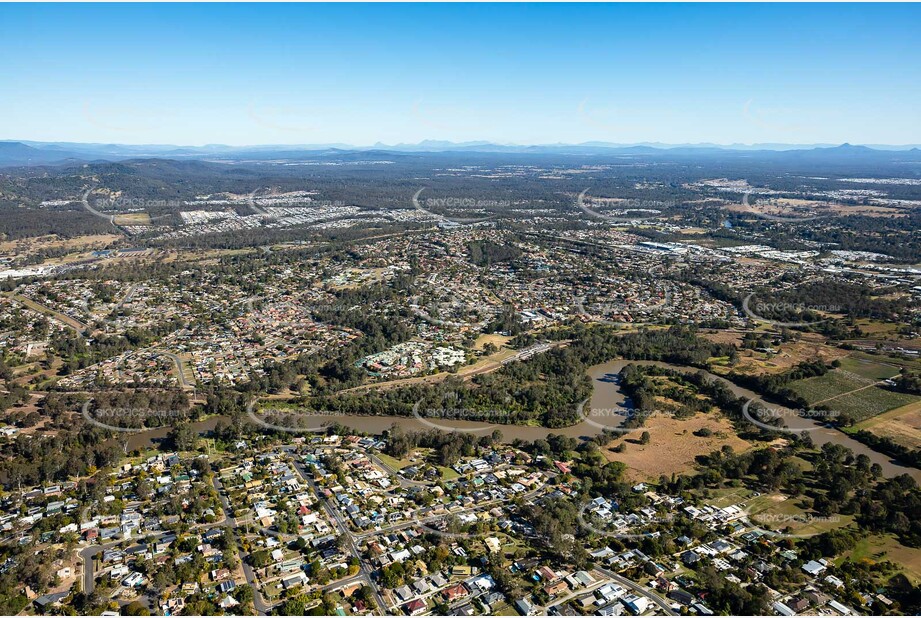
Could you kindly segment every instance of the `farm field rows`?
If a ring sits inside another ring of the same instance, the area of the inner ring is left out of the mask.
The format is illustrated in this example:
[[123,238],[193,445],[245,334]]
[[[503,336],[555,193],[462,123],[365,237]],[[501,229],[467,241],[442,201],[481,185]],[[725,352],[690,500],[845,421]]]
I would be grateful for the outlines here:
[[882,437],[888,438],[899,444],[912,449],[921,449],[921,399],[905,406],[900,407],[862,422],[855,426],[855,429],[864,429]]
[[790,383],[790,388],[808,401],[810,405],[821,405],[842,415],[847,415],[859,422],[899,407],[907,405],[919,400],[916,396],[896,392],[874,385],[875,380],[844,369],[835,369],[824,375]]

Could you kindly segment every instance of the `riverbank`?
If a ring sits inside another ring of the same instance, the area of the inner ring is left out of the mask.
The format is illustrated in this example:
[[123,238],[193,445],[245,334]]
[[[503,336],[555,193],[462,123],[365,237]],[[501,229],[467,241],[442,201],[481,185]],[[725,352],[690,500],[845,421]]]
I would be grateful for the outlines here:
[[[827,443],[839,444],[853,451],[855,455],[863,454],[882,467],[884,475],[891,477],[906,473],[921,484],[921,470],[904,465],[838,430],[797,415],[793,411],[778,405],[765,403],[759,395],[724,378],[697,368],[656,361],[634,361],[619,359],[592,366],[587,370],[593,385],[592,397],[585,404],[584,420],[577,424],[562,428],[516,425],[505,425],[483,422],[419,418],[412,416],[369,416],[343,415],[332,418],[328,415],[303,416],[304,426],[323,426],[332,420],[355,430],[371,434],[381,434],[395,425],[408,432],[433,430],[466,432],[479,436],[487,435],[498,428],[504,441],[545,439],[550,434],[563,435],[581,440],[593,438],[601,434],[606,429],[616,429],[621,426],[631,407],[617,380],[613,379],[627,364],[652,365],[688,373],[703,372],[709,379],[722,382],[738,397],[762,404],[781,413],[791,432],[807,431],[817,446]],[[156,441],[165,438],[171,428],[163,427],[133,434],[128,439],[128,450],[148,448]],[[193,429],[201,433],[209,432],[222,420],[228,424],[229,418],[216,416],[192,424]],[[602,409],[606,414],[591,414]]]

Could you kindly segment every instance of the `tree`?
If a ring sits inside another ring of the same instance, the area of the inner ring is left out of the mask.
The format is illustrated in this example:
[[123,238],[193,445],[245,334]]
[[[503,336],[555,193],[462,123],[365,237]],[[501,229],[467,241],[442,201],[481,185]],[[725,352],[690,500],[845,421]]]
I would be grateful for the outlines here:
[[177,451],[189,451],[194,449],[198,437],[196,433],[189,423],[182,422],[176,425],[169,434],[167,442]]
[[149,609],[138,601],[133,601],[120,609],[125,616],[150,616],[151,614]]

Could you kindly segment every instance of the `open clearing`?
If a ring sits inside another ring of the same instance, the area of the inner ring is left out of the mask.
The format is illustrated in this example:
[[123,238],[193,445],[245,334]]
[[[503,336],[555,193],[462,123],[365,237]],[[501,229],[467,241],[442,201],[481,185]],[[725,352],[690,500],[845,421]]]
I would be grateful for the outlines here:
[[[741,373],[752,374],[775,374],[784,372],[802,362],[817,359],[829,364],[833,361],[843,359],[847,356],[848,352],[819,342],[801,341],[785,343],[778,346],[779,352],[775,354],[748,350],[740,351],[739,360],[734,370]],[[891,377],[891,372],[885,377]]]
[[724,206],[727,210],[740,213],[754,213],[796,218],[801,217],[862,215],[870,217],[892,217],[907,216],[905,209],[876,205],[848,205],[835,202],[790,198],[763,198],[751,199],[748,205],[734,202]]
[[912,449],[921,449],[921,399],[912,403],[895,409],[855,425],[855,429],[865,429],[879,436],[889,438],[899,444]]
[[79,236],[72,238],[64,238],[54,235],[0,242],[0,255],[10,253],[18,257],[24,256],[36,251],[59,249],[70,249],[75,250],[93,248],[104,248],[123,237],[112,234],[91,235]]
[[120,214],[115,216],[114,221],[115,225],[138,226],[150,225],[151,221],[149,214],[143,212],[141,213]]
[[[842,415],[848,415],[858,422],[919,400],[918,397],[885,389],[875,385],[876,380],[841,368],[830,371],[825,375],[792,382],[790,388],[808,401],[810,405],[821,405]],[[892,369],[890,375],[895,375],[897,371]]]
[[869,360],[850,356],[841,360],[841,369],[859,375],[868,379],[879,381],[892,377],[898,373],[900,367],[875,360]]
[[896,564],[906,576],[916,585],[921,581],[921,548],[910,548],[900,544],[898,540],[888,535],[883,536],[872,536],[859,540],[854,549],[844,554],[836,563],[841,564],[847,557],[856,562],[865,561],[872,564],[889,560]]
[[473,346],[474,350],[482,350],[487,343],[491,343],[498,348],[501,348],[511,341],[512,337],[495,334],[482,334],[477,339]]
[[[655,416],[647,419],[644,426],[615,439],[602,450],[608,461],[621,461],[628,466],[627,477],[633,480],[656,480],[662,475],[688,473],[694,470],[696,456],[708,454],[729,444],[737,453],[750,449],[751,444],[737,436],[729,420],[712,414],[698,414],[688,419],[681,420],[666,416]],[[714,433],[708,437],[695,436],[694,432],[706,426]],[[642,445],[635,443],[646,430],[650,435],[650,444]],[[618,453],[609,450],[626,440],[626,452]]]
[[410,462],[408,458],[404,459],[397,459],[383,453],[378,453],[376,456],[389,467],[394,470],[402,470],[402,469],[410,466],[412,462]]
[[828,517],[821,517],[804,508],[799,504],[800,499],[791,497],[781,494],[767,494],[752,498],[744,504],[744,509],[748,512],[751,522],[755,525],[770,531],[781,531],[797,535],[814,535],[849,525],[853,520],[853,515],[835,515]]

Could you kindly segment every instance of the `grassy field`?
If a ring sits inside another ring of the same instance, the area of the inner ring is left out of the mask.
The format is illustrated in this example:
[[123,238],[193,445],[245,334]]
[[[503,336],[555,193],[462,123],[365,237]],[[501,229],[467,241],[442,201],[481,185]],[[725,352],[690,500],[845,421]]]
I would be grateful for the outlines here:
[[917,586],[921,581],[921,549],[905,547],[891,536],[871,536],[860,540],[855,548],[838,559],[835,563],[840,564],[848,558],[856,562],[866,561],[870,563],[876,563],[888,560],[896,564],[906,576]]
[[852,351],[848,356],[851,360],[862,361],[884,365],[892,365],[895,373],[899,368],[905,367],[913,371],[921,371],[921,360],[906,358],[895,358],[879,355],[870,354],[866,352],[858,351]]
[[808,510],[801,507],[798,499],[779,494],[766,494],[749,499],[744,506],[754,524],[767,530],[789,530],[789,534],[802,535],[815,535],[849,525],[853,520],[853,515],[837,515],[826,518],[815,516]]
[[861,376],[865,378],[878,381],[890,378],[897,374],[899,370],[897,367],[874,360],[864,359],[851,356],[841,359],[841,369]]
[[492,608],[492,615],[501,616],[518,616],[519,614],[512,606],[506,603],[500,603]]
[[0,256],[8,254],[12,256],[21,257],[38,251],[63,248],[76,250],[93,248],[92,249],[107,247],[112,243],[122,238],[122,236],[113,234],[100,234],[81,236],[67,239],[52,235],[12,241],[0,241]]
[[[682,420],[667,416],[654,416],[647,419],[644,426],[615,439],[603,451],[609,461],[621,461],[627,465],[627,477],[633,480],[656,480],[662,475],[689,473],[694,470],[697,456],[711,453],[727,444],[737,452],[742,452],[751,447],[750,443],[738,437],[729,421],[714,414],[698,414],[691,418]],[[635,443],[644,431],[649,431],[650,443],[643,445]],[[704,427],[709,428],[713,434],[708,437],[695,436],[694,432]],[[626,441],[626,452],[615,453],[610,449]]]
[[[810,512],[799,504],[800,500],[780,494],[764,494],[755,496],[753,491],[745,487],[720,489],[712,492],[712,497],[706,501],[710,504],[722,508],[732,505],[738,505],[746,510],[753,524],[767,530],[782,530],[789,527],[792,534],[803,535],[817,534],[848,525],[854,520],[852,515],[840,515],[826,519],[810,516]],[[808,467],[809,463],[801,459],[797,461],[803,467]]]
[[[848,356],[848,352],[837,347],[828,345],[821,337],[807,335],[800,341],[784,343],[776,347],[776,353],[761,352],[749,349],[740,349],[738,361],[730,367],[727,357],[714,357],[709,359],[715,373],[722,374],[728,373],[730,369],[735,372],[746,374],[779,374],[804,361],[818,359],[826,363],[842,359]],[[713,332],[704,333],[704,338],[717,343],[733,343],[740,345],[742,341],[741,333]]]
[[[421,463],[430,452],[427,450],[417,450],[410,459],[410,457],[398,459],[383,453],[378,453],[377,456],[384,464],[393,470],[401,470],[412,465]],[[443,466],[436,466],[440,473],[443,480],[450,481],[461,477],[454,469]]]
[[126,214],[116,215],[114,220],[116,225],[150,225],[151,221],[149,214],[145,213],[132,213]]
[[473,350],[482,350],[487,343],[491,343],[498,348],[505,346],[508,342],[512,340],[512,337],[495,334],[481,334],[474,343]]
[[442,466],[436,466],[441,473],[442,480],[450,481],[455,479],[460,478],[460,474],[454,470],[450,468]]
[[[822,405],[841,414],[850,416],[856,420],[861,421],[894,409],[917,401],[918,397],[906,394],[894,392],[874,385],[876,380],[842,368],[833,370],[822,376],[797,381],[790,384],[790,388],[808,401],[810,405]],[[860,367],[865,373],[882,371],[871,366]],[[890,376],[895,374],[894,369]]]
[[711,497],[707,498],[707,503],[720,508],[724,508],[731,505],[735,505],[748,500],[754,492],[744,487],[728,487],[709,491]]
[[898,325],[894,323],[876,321],[867,319],[857,320],[857,325],[866,336],[896,339],[898,334]]
[[910,404],[895,409],[862,422],[854,426],[854,430],[864,429],[880,436],[890,438],[895,442],[912,449],[921,449],[921,399]]
[[378,453],[377,457],[389,467],[394,470],[400,470],[411,465],[411,462],[407,459],[397,459],[383,453]]

